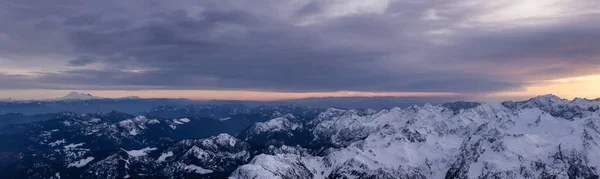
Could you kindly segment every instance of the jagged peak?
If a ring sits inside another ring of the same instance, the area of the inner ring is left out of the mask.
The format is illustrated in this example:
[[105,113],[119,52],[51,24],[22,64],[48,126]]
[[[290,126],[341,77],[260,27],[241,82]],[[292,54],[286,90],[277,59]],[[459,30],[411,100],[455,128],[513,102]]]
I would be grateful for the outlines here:
[[528,106],[543,108],[553,108],[559,106],[575,106],[584,107],[589,106],[600,105],[595,103],[600,100],[596,99],[597,100],[592,100],[585,98],[581,98],[577,97],[572,99],[572,100],[567,99],[558,97],[558,96],[551,94],[546,94],[548,95],[543,95],[537,96],[526,101],[521,102],[517,102]]
[[300,127],[300,125],[292,122],[287,118],[283,117],[278,117],[273,119],[272,119],[265,122],[259,122],[253,125],[253,130],[257,130],[255,132],[275,131],[288,130],[294,130],[299,127]]
[[541,95],[534,97],[527,101],[537,100],[535,101],[540,101],[557,102],[563,102],[567,100],[562,98],[561,98],[553,94],[544,94],[546,95]]
[[424,110],[427,111],[432,111],[439,110],[439,106],[435,106],[431,104],[427,103],[423,105],[413,105],[408,107],[403,111],[411,111],[416,112]]
[[220,134],[209,138],[211,140],[220,145],[223,146],[229,145],[230,147],[234,147],[236,144],[240,142],[240,140],[233,136],[229,134],[223,133]]
[[225,133],[222,133],[217,135],[211,138],[214,140],[238,140],[237,138],[229,134]]
[[575,102],[587,102],[594,101],[586,98],[582,98],[576,97],[572,100],[570,101]]

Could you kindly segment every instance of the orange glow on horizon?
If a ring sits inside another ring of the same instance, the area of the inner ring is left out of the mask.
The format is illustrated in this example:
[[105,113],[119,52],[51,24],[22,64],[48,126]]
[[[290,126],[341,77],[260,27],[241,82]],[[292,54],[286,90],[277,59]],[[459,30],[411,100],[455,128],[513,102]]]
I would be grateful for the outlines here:
[[571,99],[576,97],[594,99],[600,97],[600,74],[594,75],[532,82],[521,91],[505,91],[482,94],[473,94],[449,92],[371,92],[349,91],[327,92],[274,92],[254,91],[232,90],[140,90],[136,91],[118,90],[0,90],[0,98],[27,99],[44,99],[60,97],[65,95],[72,91],[76,91],[88,93],[97,96],[111,98],[115,98],[129,96],[138,96],[144,98],[185,98],[195,100],[248,100],[265,101],[319,97],[382,97],[386,96],[405,97],[464,97],[476,101],[490,101],[521,100],[544,94],[553,94],[564,98]]
[[553,94],[563,98],[572,99],[576,97],[582,98],[595,99],[600,97],[600,74],[596,75],[593,75],[577,77],[564,78],[551,80],[532,82],[532,85],[526,86],[523,91],[509,91],[493,93],[485,95],[483,98],[491,99],[512,98],[524,99],[527,98],[545,94]]

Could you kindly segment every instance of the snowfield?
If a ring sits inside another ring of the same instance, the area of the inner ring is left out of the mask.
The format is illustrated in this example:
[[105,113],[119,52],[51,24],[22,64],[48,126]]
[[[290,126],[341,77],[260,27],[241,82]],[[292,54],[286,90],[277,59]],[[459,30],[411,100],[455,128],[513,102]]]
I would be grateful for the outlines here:
[[94,161],[94,157],[86,157],[88,158],[82,159],[80,160],[75,162],[68,165],[69,168],[72,167],[80,168],[86,165],[92,161],[93,159]]
[[127,151],[128,154],[133,157],[138,157],[147,155],[148,152],[152,151],[157,149],[158,148],[154,148],[146,147],[146,148],[138,150],[135,150]]

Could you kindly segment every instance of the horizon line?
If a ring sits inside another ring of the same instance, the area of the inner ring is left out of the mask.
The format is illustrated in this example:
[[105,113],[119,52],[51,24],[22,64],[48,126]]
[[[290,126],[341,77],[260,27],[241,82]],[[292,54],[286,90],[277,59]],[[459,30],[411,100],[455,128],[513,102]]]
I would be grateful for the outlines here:
[[[210,100],[230,100],[253,101],[274,101],[300,99],[313,98],[342,97],[467,97],[471,94],[448,92],[373,92],[351,91],[319,92],[279,92],[257,91],[233,90],[81,90],[81,93],[76,90],[5,90],[0,92],[0,97],[3,92],[19,93],[16,97],[5,95],[1,99],[26,100],[50,100],[57,99],[74,92],[80,94],[89,94],[95,97],[102,98],[109,98],[114,99],[132,97],[137,97],[147,99],[157,99],[161,98],[168,99],[183,99],[203,101]],[[45,91],[45,93],[40,93],[41,91]],[[176,94],[171,92],[177,92]]]
[[[194,101],[256,101],[260,102],[279,101],[306,99],[331,98],[351,98],[355,97],[372,98],[381,97],[412,98],[459,98],[464,97],[464,100],[454,100],[458,101],[489,102],[498,101],[509,101],[529,99],[541,96],[550,95],[555,96],[561,99],[574,100],[578,98],[590,100],[596,100],[600,98],[572,97],[572,99],[559,96],[551,93],[545,94],[526,96],[516,96],[511,99],[506,99],[508,97],[503,97],[504,99],[484,100],[472,100],[474,95],[457,93],[435,92],[362,92],[350,91],[324,92],[320,93],[316,92],[289,93],[285,92],[271,92],[249,91],[229,91],[232,92],[239,92],[244,96],[250,96],[246,93],[262,94],[260,93],[269,94],[321,94],[319,95],[310,95],[291,97],[286,98],[282,96],[278,96],[281,98],[262,99],[258,98],[253,99],[225,98],[193,98],[181,96],[177,97],[162,96],[134,95],[124,95],[118,96],[104,95],[96,96],[88,91],[94,91],[98,92],[102,91],[107,92],[106,90],[89,90],[84,92],[80,92],[68,90],[54,90],[57,91],[72,91],[69,93],[89,94],[97,99],[126,99],[130,97],[142,99],[182,99]],[[33,98],[22,98],[0,97],[0,99],[15,101],[44,101],[59,100],[65,95],[57,97]],[[211,91],[209,90],[134,90],[138,92],[143,91],[196,91]],[[61,99],[64,100],[78,100],[76,99]],[[324,94],[332,94],[330,95],[322,95]]]

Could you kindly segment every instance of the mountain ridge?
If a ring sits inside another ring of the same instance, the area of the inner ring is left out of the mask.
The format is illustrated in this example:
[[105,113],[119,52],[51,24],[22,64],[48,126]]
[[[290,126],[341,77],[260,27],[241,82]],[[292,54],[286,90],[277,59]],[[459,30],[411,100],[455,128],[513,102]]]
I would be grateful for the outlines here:
[[[427,105],[378,110],[329,108],[322,111],[305,108],[265,106],[254,110],[261,111],[257,115],[215,106],[180,108],[174,111],[196,111],[186,114],[186,118],[140,116],[114,111],[91,114],[65,113],[64,117],[48,122],[34,123],[23,138],[13,135],[0,135],[9,147],[16,141],[15,149],[22,145],[27,149],[0,156],[3,161],[12,161],[7,166],[0,165],[0,173],[6,173],[7,169],[23,173],[4,176],[22,176],[19,178],[49,178],[58,175],[69,178],[180,178],[341,178],[598,178],[600,170],[600,101],[583,99],[566,100],[552,95],[544,95],[523,101],[473,103],[461,102],[438,105]],[[196,138],[189,135],[195,130],[180,130],[201,120],[198,115],[215,116],[206,120],[218,123],[245,120],[251,116],[259,117],[238,135],[222,134]],[[30,170],[17,170],[10,166],[29,166]],[[102,145],[86,142],[100,139],[105,141]],[[98,146],[112,146],[98,151]],[[172,135],[164,131],[180,131]],[[220,119],[231,116],[227,121]]]

